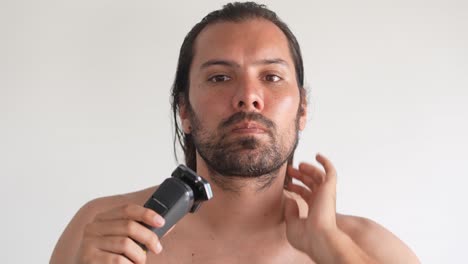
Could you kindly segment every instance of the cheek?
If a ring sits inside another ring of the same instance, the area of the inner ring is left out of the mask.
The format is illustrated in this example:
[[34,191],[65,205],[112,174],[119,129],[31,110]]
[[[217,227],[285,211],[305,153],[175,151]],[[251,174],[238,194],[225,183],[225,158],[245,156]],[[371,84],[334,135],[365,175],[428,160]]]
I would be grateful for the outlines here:
[[272,98],[271,105],[271,111],[274,118],[280,122],[276,125],[281,126],[290,126],[292,122],[295,122],[299,105],[298,95],[289,95],[287,96],[283,96],[279,98]]
[[226,97],[220,97],[213,94],[201,93],[196,93],[198,95],[190,94],[190,101],[192,109],[198,118],[202,126],[211,129],[216,128],[225,115],[228,109],[226,100],[223,99]]

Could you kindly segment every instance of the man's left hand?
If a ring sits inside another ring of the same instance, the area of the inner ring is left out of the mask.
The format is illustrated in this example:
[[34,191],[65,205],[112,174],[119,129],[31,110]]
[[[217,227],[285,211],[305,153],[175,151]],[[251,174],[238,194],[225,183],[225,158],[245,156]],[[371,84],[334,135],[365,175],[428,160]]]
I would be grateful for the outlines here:
[[296,202],[292,199],[288,198],[285,207],[285,214],[287,226],[287,236],[292,246],[302,251],[312,255],[314,259],[326,259],[326,256],[320,256],[325,252],[320,248],[323,244],[321,240],[327,239],[327,237],[339,232],[336,222],[336,170],[330,161],[322,155],[318,154],[315,159],[323,166],[324,171],[318,167],[307,163],[301,163],[298,169],[289,166],[287,172],[289,176],[302,182],[305,186],[295,184],[291,182],[286,186],[287,190],[294,192],[300,195],[308,205],[308,214],[306,219],[299,218],[298,210]]

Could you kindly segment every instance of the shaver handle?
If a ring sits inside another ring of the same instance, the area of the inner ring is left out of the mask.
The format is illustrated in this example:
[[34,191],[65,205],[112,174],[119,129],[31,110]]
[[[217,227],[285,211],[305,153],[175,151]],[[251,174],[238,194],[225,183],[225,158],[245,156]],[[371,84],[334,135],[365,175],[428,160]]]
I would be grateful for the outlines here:
[[[165,219],[165,223],[163,227],[157,228],[143,224],[157,235],[159,239],[162,238],[169,229],[184,216],[189,212],[194,202],[194,197],[192,189],[186,184],[178,178],[171,177],[164,181],[147,201],[143,206],[153,210]],[[138,243],[142,248],[146,250],[146,247],[140,243]]]

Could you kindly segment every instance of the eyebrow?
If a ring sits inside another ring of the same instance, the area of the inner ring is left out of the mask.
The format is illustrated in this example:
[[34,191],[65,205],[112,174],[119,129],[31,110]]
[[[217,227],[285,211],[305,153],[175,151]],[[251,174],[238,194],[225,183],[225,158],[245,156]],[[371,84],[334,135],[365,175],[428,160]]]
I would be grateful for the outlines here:
[[275,58],[271,59],[264,59],[257,61],[252,64],[257,65],[261,65],[278,64],[284,66],[289,66],[287,62],[285,60],[278,58]]
[[[202,69],[207,68],[211,66],[218,65],[231,67],[235,68],[239,68],[241,66],[237,62],[230,60],[217,59],[213,59],[205,62],[199,67]],[[276,64],[288,67],[289,65],[285,60],[278,58],[275,58],[271,59],[263,59],[253,62],[253,65],[265,65]]]
[[239,68],[240,66],[239,64],[234,61],[230,60],[214,59],[204,62],[200,67],[202,69],[207,68],[211,66],[218,65],[232,67]]

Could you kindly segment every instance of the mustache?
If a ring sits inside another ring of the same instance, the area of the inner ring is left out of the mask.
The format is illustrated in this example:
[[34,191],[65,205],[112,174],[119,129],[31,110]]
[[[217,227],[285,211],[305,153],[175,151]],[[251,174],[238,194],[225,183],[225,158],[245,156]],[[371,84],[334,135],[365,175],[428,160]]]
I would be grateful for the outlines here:
[[219,127],[221,128],[225,128],[235,124],[242,121],[246,120],[250,121],[254,121],[261,124],[262,125],[266,128],[270,128],[274,130],[276,130],[276,126],[274,122],[260,114],[255,112],[237,112],[231,116],[220,123]]

